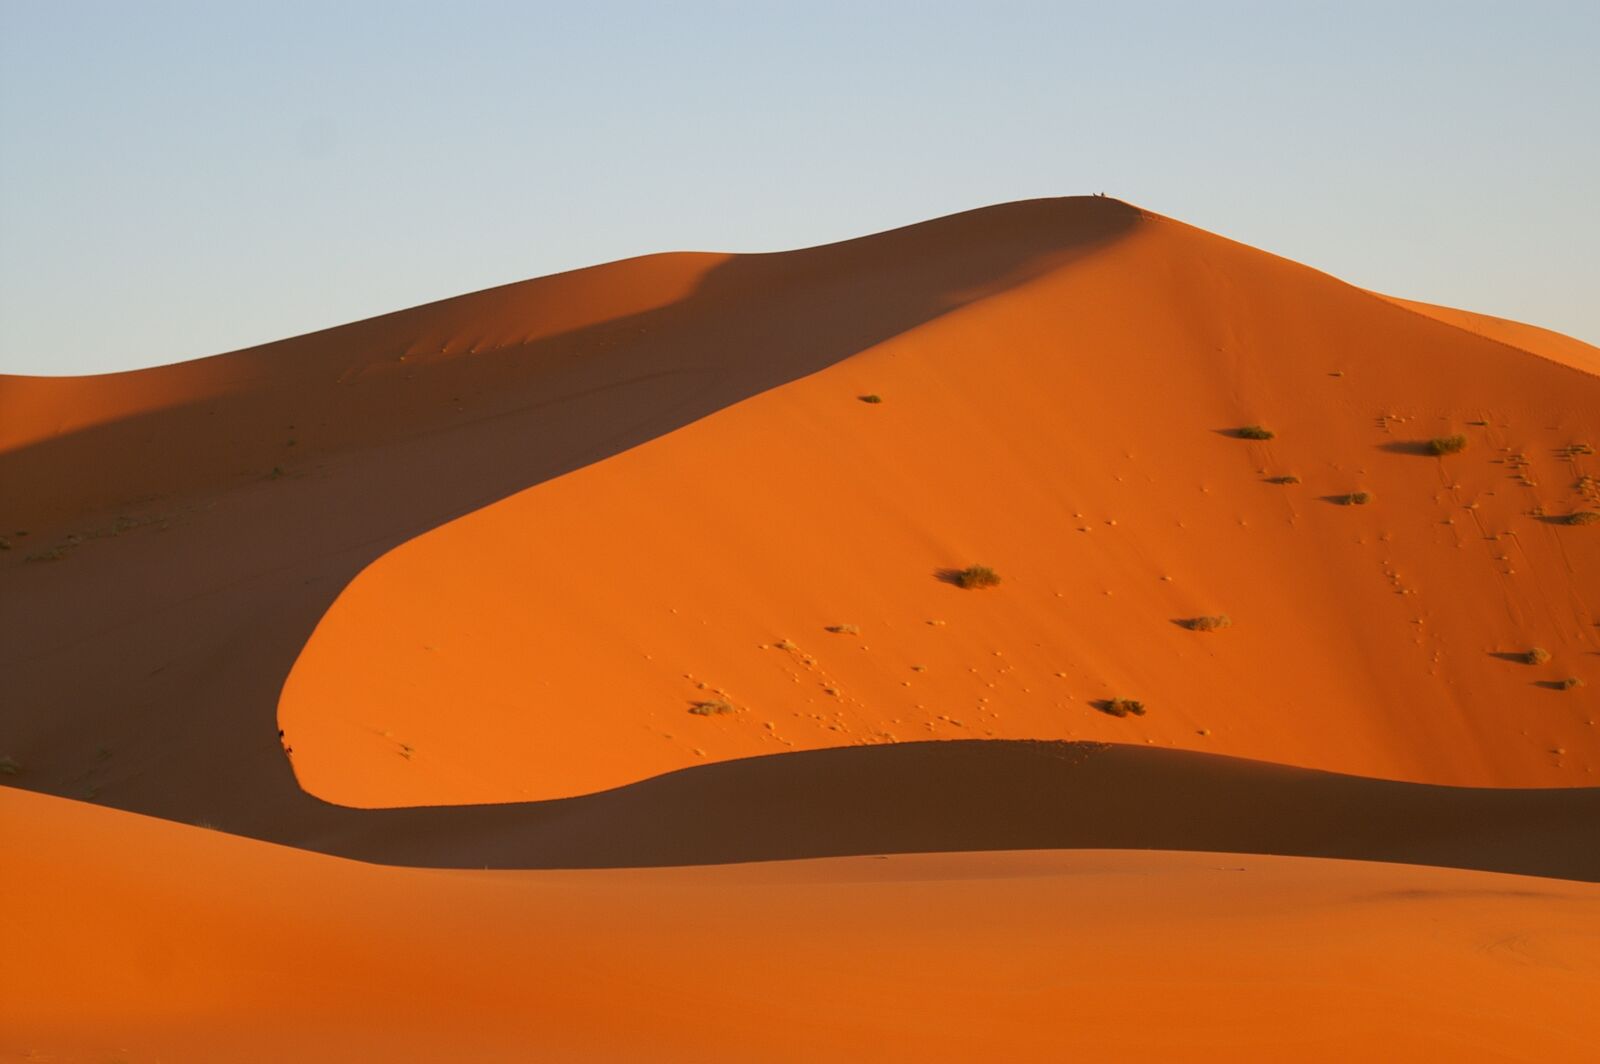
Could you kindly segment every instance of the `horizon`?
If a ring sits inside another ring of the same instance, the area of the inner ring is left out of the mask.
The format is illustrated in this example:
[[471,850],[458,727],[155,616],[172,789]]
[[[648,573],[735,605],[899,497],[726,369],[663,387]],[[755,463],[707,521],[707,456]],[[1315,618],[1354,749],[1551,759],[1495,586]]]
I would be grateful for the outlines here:
[[669,12],[619,5],[572,13],[481,2],[449,13],[419,4],[229,10],[177,2],[134,11],[102,4],[0,13],[0,373],[75,376],[167,364],[258,345],[495,286],[645,254],[685,250],[763,252],[822,245],[1018,199],[1101,192],[1386,294],[1504,317],[1600,343],[1591,261],[1600,215],[1586,184],[1600,167],[1600,144],[1572,133],[1600,114],[1600,90],[1584,64],[1600,8],[1548,3],[1536,19],[1492,7],[1306,5],[1290,12],[1244,3],[1201,12],[1166,3],[1118,11],[1008,4],[974,23],[965,5],[887,5],[849,15],[843,5],[701,6]]

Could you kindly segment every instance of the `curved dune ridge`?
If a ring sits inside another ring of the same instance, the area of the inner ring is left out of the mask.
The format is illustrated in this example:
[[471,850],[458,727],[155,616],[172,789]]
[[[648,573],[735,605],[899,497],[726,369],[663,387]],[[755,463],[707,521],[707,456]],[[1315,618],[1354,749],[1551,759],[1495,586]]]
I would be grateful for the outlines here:
[[[766,255],[665,254],[524,282],[211,359],[99,378],[0,378],[0,782],[0,818],[16,858],[0,906],[22,916],[0,987],[0,1051],[89,1060],[471,1059],[933,1059],[1346,1057],[1353,1043],[1463,1059],[1577,1060],[1595,1038],[1600,739],[1600,527],[1570,517],[1600,507],[1600,351],[1543,329],[1388,298],[1111,199],[1076,198],[1001,205],[825,247]],[[963,589],[957,570],[993,566],[997,587]]]
[[[1190,748],[1362,774],[1463,785],[1549,786],[1597,783],[1592,697],[1541,687],[1596,674],[1599,535],[1549,522],[1600,497],[1578,485],[1600,460],[1565,448],[1600,439],[1600,381],[1428,323],[1326,277],[1169,221],[1145,219],[1107,247],[939,315],[824,369],[429,532],[385,556],[353,581],[321,622],[289,678],[279,710],[302,786],[331,801],[362,806],[531,800],[586,793],[697,763],[785,750],[935,738],[1087,738]],[[977,561],[999,569],[1003,586],[980,593],[959,590],[936,575]],[[1148,703],[1147,716],[1115,720],[1093,704],[1119,695]],[[1464,453],[1433,458],[1424,441],[1461,433]],[[1199,635],[1179,622],[1224,614],[1229,629]],[[1261,422],[1277,435],[1268,442],[1235,439],[1228,430]],[[1539,668],[1506,659],[1536,645],[1553,655]],[[1360,490],[1377,500],[1364,508],[1335,501]],[[731,712],[692,715],[696,702]]]

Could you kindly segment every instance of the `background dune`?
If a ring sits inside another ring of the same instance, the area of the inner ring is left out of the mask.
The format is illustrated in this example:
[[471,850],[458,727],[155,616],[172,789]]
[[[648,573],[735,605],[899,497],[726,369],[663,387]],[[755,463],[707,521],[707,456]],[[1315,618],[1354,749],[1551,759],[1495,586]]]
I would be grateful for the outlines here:
[[[1274,1053],[1326,1060],[1358,1043],[1492,1059],[1570,1059],[1594,1034],[1577,1009],[1595,987],[1600,527],[1567,520],[1600,505],[1600,351],[1540,329],[1377,296],[1298,265],[1106,198],[1011,203],[827,247],[769,255],[666,254],[525,282],[212,359],[100,378],[0,378],[0,764],[1,808],[20,860],[6,884],[30,968],[8,972],[8,1049],[169,1060],[382,1050],[395,1059],[520,1059],[530,1043],[579,1060],[658,1050],[667,1059],[957,1058],[977,1052]],[[948,572],[978,562],[1000,571],[999,587],[965,591]],[[1427,441],[1460,434],[1466,448],[1439,457]],[[1108,715],[1115,697],[1141,700],[1144,715]]]

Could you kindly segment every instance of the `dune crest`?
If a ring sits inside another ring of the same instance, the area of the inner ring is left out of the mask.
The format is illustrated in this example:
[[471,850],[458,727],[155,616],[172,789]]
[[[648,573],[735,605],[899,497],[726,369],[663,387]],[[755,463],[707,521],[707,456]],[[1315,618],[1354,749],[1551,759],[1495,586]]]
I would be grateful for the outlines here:
[[[327,800],[360,806],[536,800],[592,792],[698,763],[774,752],[937,738],[1086,739],[1156,744],[1389,778],[1469,786],[1594,786],[1600,761],[1589,694],[1553,691],[1566,676],[1594,671],[1600,538],[1554,522],[1594,503],[1582,487],[1597,460],[1571,447],[1600,439],[1600,383],[1411,314],[1315,272],[1168,220],[1149,218],[1111,244],[881,340],[853,356],[431,531],[375,562],[339,596],[295,665],[279,707],[301,784]],[[961,592],[937,574],[977,561],[997,567],[1004,583],[984,593]],[[1096,704],[1120,696],[1146,702],[1147,715],[1117,719]],[[1432,458],[1428,440],[1461,433],[1462,454]],[[1535,644],[1557,659],[1535,670],[1509,660]],[[1227,613],[1227,630],[1198,636],[1190,618]],[[1236,428],[1260,422],[1268,440],[1237,439]],[[849,269],[851,246],[817,251]]]

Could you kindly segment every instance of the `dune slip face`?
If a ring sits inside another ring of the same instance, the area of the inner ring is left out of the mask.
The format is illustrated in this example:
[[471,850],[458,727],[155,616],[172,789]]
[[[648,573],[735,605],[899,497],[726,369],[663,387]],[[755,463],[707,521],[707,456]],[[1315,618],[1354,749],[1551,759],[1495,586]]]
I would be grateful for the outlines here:
[[98,378],[0,378],[0,812],[17,865],[0,883],[22,964],[0,978],[0,1053],[72,1060],[392,1060],[651,1059],[1347,1059],[1353,1045],[1432,1059],[1571,1060],[1593,1044],[1600,839],[1600,351],[1533,326],[1388,298],[1109,198],[1009,203],[829,246],[763,255],[668,253],[527,281],[210,359]]

